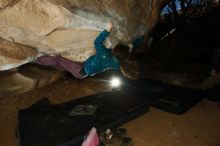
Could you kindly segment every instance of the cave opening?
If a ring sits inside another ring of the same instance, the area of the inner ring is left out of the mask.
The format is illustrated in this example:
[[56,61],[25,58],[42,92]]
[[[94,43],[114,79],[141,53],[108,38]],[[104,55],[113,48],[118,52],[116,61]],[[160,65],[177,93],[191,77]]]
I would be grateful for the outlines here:
[[[163,81],[167,82],[181,85],[187,85],[190,81],[190,84],[201,84],[211,75],[211,71],[213,66],[213,60],[215,60],[216,52],[219,47],[219,40],[220,38],[218,24],[219,26],[219,6],[218,2],[216,3],[201,1],[186,1],[184,7],[179,4],[184,1],[174,0],[169,3],[162,8],[160,20],[150,34],[150,38],[153,38],[151,44],[151,49],[147,53],[150,57],[156,65],[155,64],[155,69],[160,68],[157,79],[165,80]],[[152,68],[146,68],[150,70]],[[155,76],[155,73],[152,74]]]

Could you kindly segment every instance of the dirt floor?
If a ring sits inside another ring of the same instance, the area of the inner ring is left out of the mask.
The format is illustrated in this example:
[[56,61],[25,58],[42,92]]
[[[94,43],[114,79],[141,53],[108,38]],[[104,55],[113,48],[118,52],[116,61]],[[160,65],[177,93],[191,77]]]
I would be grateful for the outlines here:
[[[204,100],[198,104],[184,115],[179,116],[164,112],[154,108],[150,108],[149,112],[134,120],[130,122],[121,126],[127,128],[129,136],[133,137],[134,142],[134,146],[220,146],[220,104],[212,101]],[[54,104],[56,104],[68,101],[87,95],[103,91],[109,90],[108,83],[97,80],[91,79],[81,80],[77,80],[69,78],[65,78],[65,79],[44,88],[32,91],[18,95],[8,94],[0,94],[0,146],[17,146],[17,142],[15,136],[15,131],[17,119],[17,111],[20,109],[26,108],[34,103],[44,97],[48,97],[50,101]]]

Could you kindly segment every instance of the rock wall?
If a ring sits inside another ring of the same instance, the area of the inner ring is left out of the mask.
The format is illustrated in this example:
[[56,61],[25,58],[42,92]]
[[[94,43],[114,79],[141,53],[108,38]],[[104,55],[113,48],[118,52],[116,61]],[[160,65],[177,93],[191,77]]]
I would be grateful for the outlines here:
[[6,70],[17,67],[23,64],[30,62],[34,57],[38,55],[38,54],[37,50],[34,50],[33,48],[19,44],[8,41],[0,38],[0,70]]
[[[94,53],[93,42],[95,38],[101,30],[105,29],[107,21],[110,19],[114,21],[115,26],[110,38],[113,44],[123,43],[124,44],[131,42],[135,38],[142,35],[146,35],[148,31],[154,27],[158,19],[161,7],[165,0],[0,0],[0,37],[9,41],[19,43],[37,49],[38,52],[56,53],[60,53],[65,57],[75,61],[83,62]],[[5,70],[4,66],[12,63],[7,69],[15,67],[22,63],[21,62],[9,59],[5,56],[4,51],[0,51],[0,70]],[[18,51],[20,46],[20,45],[13,48],[14,52]],[[15,66],[12,62],[16,62]]]

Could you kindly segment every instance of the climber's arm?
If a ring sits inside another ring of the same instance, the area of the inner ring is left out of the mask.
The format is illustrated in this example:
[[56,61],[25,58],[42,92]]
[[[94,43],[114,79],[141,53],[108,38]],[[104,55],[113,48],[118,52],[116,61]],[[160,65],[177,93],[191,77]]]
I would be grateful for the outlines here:
[[109,32],[107,30],[103,30],[105,31],[102,31],[96,39],[94,43],[94,44],[96,51],[100,51],[101,50],[106,49],[103,43],[104,43],[105,39],[109,36]]
[[111,21],[109,21],[108,25],[106,30],[102,31],[96,39],[94,43],[94,45],[96,49],[96,51],[100,51],[101,50],[106,49],[106,48],[103,43],[104,43],[105,40],[109,35],[113,28],[113,22]]

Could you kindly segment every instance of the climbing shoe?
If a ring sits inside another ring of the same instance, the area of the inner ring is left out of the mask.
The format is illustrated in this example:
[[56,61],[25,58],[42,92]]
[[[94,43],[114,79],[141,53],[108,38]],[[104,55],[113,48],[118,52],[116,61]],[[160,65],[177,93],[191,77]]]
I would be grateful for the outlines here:
[[101,132],[100,136],[100,140],[107,146],[131,146],[132,144],[132,139],[129,137],[123,137],[127,132],[127,130],[123,128],[118,128],[120,129],[108,129],[104,131]]

